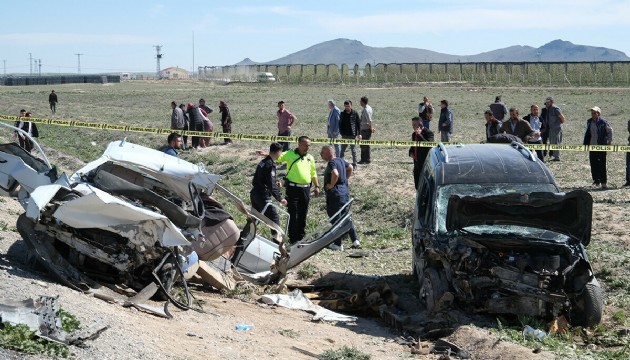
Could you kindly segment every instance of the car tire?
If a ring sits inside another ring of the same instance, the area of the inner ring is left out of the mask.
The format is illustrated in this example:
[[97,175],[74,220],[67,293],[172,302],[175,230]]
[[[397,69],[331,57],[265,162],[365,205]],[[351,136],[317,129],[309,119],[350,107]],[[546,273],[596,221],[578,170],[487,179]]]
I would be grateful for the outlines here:
[[603,315],[603,298],[604,300],[603,292],[600,285],[596,279],[594,279],[587,283],[581,293],[576,298],[576,302],[572,314],[573,325],[576,325],[586,327],[591,327],[600,323]]
[[424,279],[420,291],[425,303],[426,309],[428,312],[432,313],[441,311],[444,307],[443,297],[448,291],[448,285],[444,273],[433,268],[428,268],[424,270]]

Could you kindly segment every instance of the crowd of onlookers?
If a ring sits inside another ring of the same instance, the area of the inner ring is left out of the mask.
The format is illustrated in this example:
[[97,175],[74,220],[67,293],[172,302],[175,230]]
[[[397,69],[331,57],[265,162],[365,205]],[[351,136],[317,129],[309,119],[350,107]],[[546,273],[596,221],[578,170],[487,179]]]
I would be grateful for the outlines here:
[[[279,224],[277,212],[269,204],[274,197],[287,208],[290,215],[288,238],[293,243],[303,238],[311,189],[317,197],[320,192],[314,157],[308,153],[311,141],[307,136],[300,136],[295,149],[290,149],[289,142],[273,143],[265,157],[258,165],[252,184],[251,201],[254,208],[265,213],[272,220]],[[525,144],[562,144],[564,124],[567,120],[552,97],[547,97],[542,108],[535,104],[531,104],[528,115],[521,116],[517,107],[508,107],[498,95],[484,113],[485,121],[485,143],[517,142]],[[354,144],[332,144],[323,146],[320,155],[327,162],[324,174],[323,190],[326,196],[327,211],[329,216],[335,215],[348,201],[349,195],[347,180],[359,165],[371,164],[370,146],[361,144],[359,161]],[[361,112],[354,110],[352,100],[344,100],[342,111],[333,99],[328,101],[327,137],[332,139],[369,140],[375,131],[372,108],[367,97],[360,97]],[[189,148],[187,136],[181,136],[180,131],[212,132],[216,129],[208,116],[214,112],[201,98],[197,105],[190,103],[186,105],[172,102],[171,128],[173,132],[167,138],[168,146],[162,149],[167,154],[178,156],[177,150]],[[602,110],[595,105],[589,109],[591,116],[587,121],[582,145],[611,145],[614,130],[602,115]],[[433,106],[426,95],[418,106],[418,115],[412,118],[413,133],[410,140],[418,142],[436,142],[436,137],[430,126],[436,122]],[[25,134],[35,137],[39,136],[36,123],[27,121],[31,114],[22,109],[15,126],[23,131],[14,132],[20,146],[30,153],[34,144]],[[606,151],[588,151],[593,185],[607,189]],[[441,100],[436,128],[441,142],[451,142],[454,126],[454,117],[447,100]],[[298,119],[286,106],[285,101],[278,101],[276,111],[278,136],[291,136]],[[415,186],[430,147],[412,146],[408,152],[414,163],[413,173]],[[225,101],[219,101],[220,120],[223,133],[232,133],[232,122],[229,107]],[[560,150],[545,151],[535,150],[539,161],[560,161]],[[209,146],[212,138],[199,136],[192,136],[190,147],[196,149]],[[276,179],[276,162],[283,163],[286,170],[283,183]],[[626,153],[626,186],[630,186],[630,153]],[[53,91],[49,97],[52,113],[56,112],[57,96]],[[352,230],[350,234],[355,247],[360,245],[356,231]],[[344,161],[347,147],[351,147],[352,163]],[[286,196],[282,198],[278,190],[286,187]],[[331,247],[339,250],[342,246],[339,240]],[[231,138],[224,138],[223,145],[232,144]],[[627,127],[630,133],[630,120]]]
[[[216,130],[213,123],[208,116],[213,113],[213,109],[208,106],[203,98],[200,98],[197,106],[191,102],[186,105],[182,103],[178,105],[174,100],[171,103],[172,112],[171,117],[171,129],[177,132],[189,131],[212,132]],[[232,121],[229,108],[225,101],[220,101],[218,106],[220,115],[220,121],[223,133],[231,133],[232,129]],[[209,146],[211,142],[211,137],[191,136],[191,147],[195,149],[203,148]],[[186,135],[182,137],[181,149],[188,149],[188,140]],[[231,139],[225,138],[223,144],[228,145],[232,143]],[[170,151],[174,151],[169,141]]]

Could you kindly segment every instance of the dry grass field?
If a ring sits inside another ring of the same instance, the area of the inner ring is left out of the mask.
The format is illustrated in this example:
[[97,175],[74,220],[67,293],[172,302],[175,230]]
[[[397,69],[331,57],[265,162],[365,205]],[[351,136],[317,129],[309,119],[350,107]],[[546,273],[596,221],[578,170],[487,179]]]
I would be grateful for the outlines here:
[[[426,94],[437,109],[441,99],[448,99],[455,118],[454,142],[477,143],[485,139],[483,113],[498,94],[508,105],[518,107],[522,116],[527,114],[531,104],[541,105],[547,96],[552,96],[567,118],[564,144],[581,144],[590,107],[599,106],[614,129],[614,144],[628,144],[627,122],[630,118],[630,88],[486,88],[467,86],[430,85],[424,86],[367,88],[348,85],[322,86],[291,86],[279,84],[252,84],[214,85],[205,82],[159,82],[126,82],[118,84],[70,84],[54,86],[0,87],[0,114],[15,115],[22,108],[32,112],[34,117],[51,117],[46,97],[53,88],[60,98],[54,118],[117,124],[168,128],[170,121],[170,102],[184,103],[195,102],[202,97],[216,111],[209,117],[219,125],[218,102],[222,99],[229,104],[233,120],[233,131],[239,133],[276,135],[276,102],[282,99],[299,120],[293,134],[322,138],[326,135],[327,99],[335,99],[339,105],[346,99],[351,99],[359,112],[359,98],[365,94],[374,110],[375,140],[409,140],[411,132],[411,118],[416,115],[418,103]],[[569,336],[546,339],[541,346],[559,357],[628,358],[629,337],[616,334],[630,325],[629,235],[630,217],[630,188],[622,188],[625,181],[625,153],[608,154],[609,191],[592,188],[587,153],[564,151],[561,162],[548,164],[560,186],[567,191],[580,188],[589,190],[595,200],[592,241],[587,251],[606,293],[605,320],[601,326],[588,332],[588,340],[582,343]],[[417,292],[410,273],[411,246],[410,229],[414,198],[412,164],[406,148],[374,147],[372,164],[359,167],[350,184],[353,198],[353,218],[364,247],[371,255],[362,259],[349,259],[346,253],[325,251],[307,262],[321,274],[333,272],[385,276],[404,285],[409,295]],[[134,133],[110,132],[41,125],[40,144],[53,155],[52,160],[59,168],[71,172],[81,163],[96,158],[110,141],[126,137],[130,141],[157,148],[165,143],[165,137]],[[204,163],[210,171],[223,175],[223,183],[243,199],[247,199],[252,175],[258,160],[254,150],[268,148],[266,142],[236,141],[232,146],[221,146],[214,140],[212,146],[200,152],[184,152],[182,157],[190,161]],[[311,202],[308,227],[313,228],[326,219],[324,198],[316,198]],[[532,346],[514,333],[519,323],[494,328],[500,337]],[[319,145],[313,145],[311,151],[319,161]],[[12,134],[2,133],[0,140],[9,141]],[[320,160],[318,169],[321,177],[323,164]]]

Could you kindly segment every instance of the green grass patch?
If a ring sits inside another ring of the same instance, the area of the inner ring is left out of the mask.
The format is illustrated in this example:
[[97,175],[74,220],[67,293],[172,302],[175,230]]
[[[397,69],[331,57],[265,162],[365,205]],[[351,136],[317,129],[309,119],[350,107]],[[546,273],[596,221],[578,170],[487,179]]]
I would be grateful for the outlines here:
[[275,331],[280,335],[294,339],[299,337],[300,335],[300,333],[299,332],[292,329],[282,329]]
[[68,312],[61,308],[57,314],[61,320],[63,330],[68,333],[72,333],[80,329],[81,325],[80,321],[72,314]]
[[8,323],[2,323],[0,327],[0,347],[25,353],[37,355],[42,355],[66,358],[70,355],[70,351],[67,345],[46,340],[38,337],[24,324],[12,325]]
[[227,298],[237,299],[245,302],[249,302],[253,301],[256,294],[252,286],[238,286],[232,290],[224,289],[220,291],[222,295]]
[[345,346],[337,350],[327,350],[320,355],[319,359],[322,360],[370,360],[371,356],[362,352],[354,347]]
[[303,280],[310,279],[314,277],[320,270],[314,265],[310,263],[305,263],[297,272],[297,278]]

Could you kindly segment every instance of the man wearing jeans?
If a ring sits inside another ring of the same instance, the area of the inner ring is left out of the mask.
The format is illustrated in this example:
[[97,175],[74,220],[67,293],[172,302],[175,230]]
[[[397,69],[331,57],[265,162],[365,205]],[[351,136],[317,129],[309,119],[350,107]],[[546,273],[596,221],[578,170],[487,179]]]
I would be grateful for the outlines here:
[[[346,100],[344,103],[344,111],[340,115],[340,133],[343,139],[352,140],[357,140],[360,130],[360,118],[358,113],[352,107],[352,101]],[[352,156],[352,164],[353,168],[356,168],[357,162],[356,145],[350,144]],[[342,144],[340,158],[344,158],[345,152],[349,144]]]
[[[285,107],[284,101],[279,101],[278,104],[277,118],[278,118],[277,124],[278,130],[278,136],[291,136],[291,129],[293,125],[297,122],[297,118],[289,111]],[[283,151],[289,151],[289,142],[279,142],[283,147]]]
[[[372,124],[372,120],[373,112],[372,107],[368,103],[368,99],[365,95],[360,99],[360,103],[363,108],[360,119],[360,131],[359,140],[370,140],[371,136],[374,131]],[[357,164],[368,164],[371,162],[370,149],[370,145],[360,145],[361,153],[361,159]]]
[[[327,213],[330,218],[342,209],[349,201],[348,177],[351,176],[353,169],[349,163],[342,159],[334,156],[332,145],[326,145],[322,147],[320,155],[327,164],[324,173],[324,186],[326,197],[326,207]],[[352,242],[352,248],[360,247],[360,243],[354,225],[350,219],[351,225],[348,233]],[[330,249],[335,250],[343,250],[342,239],[346,234],[336,239],[334,243],[330,245]],[[339,219],[338,217],[331,219],[332,224]],[[343,213],[338,216],[346,215]]]

